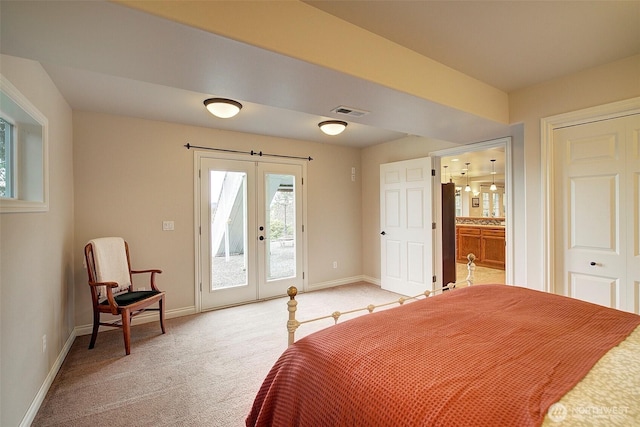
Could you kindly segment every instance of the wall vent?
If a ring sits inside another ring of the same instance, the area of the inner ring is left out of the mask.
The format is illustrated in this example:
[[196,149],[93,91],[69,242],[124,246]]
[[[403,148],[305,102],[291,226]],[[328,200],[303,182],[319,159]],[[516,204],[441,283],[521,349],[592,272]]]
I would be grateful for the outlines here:
[[343,106],[339,106],[330,111],[338,114],[343,115],[351,117],[356,117],[356,118],[364,116],[370,113],[368,111],[360,110],[350,107]]

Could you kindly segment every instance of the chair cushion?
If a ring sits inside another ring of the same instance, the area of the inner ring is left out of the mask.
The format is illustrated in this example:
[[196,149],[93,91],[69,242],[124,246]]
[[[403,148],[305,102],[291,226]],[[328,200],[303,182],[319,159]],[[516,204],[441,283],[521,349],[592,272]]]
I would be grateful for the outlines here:
[[[161,293],[160,291],[151,290],[149,291],[141,291],[127,292],[116,295],[114,297],[116,301],[119,306],[126,306],[148,298]],[[102,305],[107,305],[109,304],[108,300],[105,300],[100,303]]]

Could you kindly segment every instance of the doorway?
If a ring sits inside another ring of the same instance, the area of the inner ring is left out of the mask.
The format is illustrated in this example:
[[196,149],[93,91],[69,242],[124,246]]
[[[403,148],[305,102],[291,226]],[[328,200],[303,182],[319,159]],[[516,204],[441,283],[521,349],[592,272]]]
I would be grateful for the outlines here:
[[[442,263],[444,248],[455,244],[456,280],[463,280],[467,275],[466,255],[473,252],[476,256],[475,283],[497,283],[506,284],[513,283],[512,258],[513,245],[511,163],[511,137],[494,140],[463,146],[431,153],[437,184],[434,188],[434,203],[438,205],[435,211],[437,232],[435,245],[436,261],[434,268],[438,277],[442,276],[444,269]],[[455,226],[454,237],[445,242],[442,237],[448,234],[443,232],[442,191],[441,184],[447,183],[455,188],[454,197]]]
[[199,258],[197,273],[198,281],[197,291],[201,311],[245,303],[284,295],[289,286],[299,286],[303,281],[304,242],[303,237],[303,194],[302,189],[303,165],[299,164],[199,156],[198,162],[198,206],[197,235]]

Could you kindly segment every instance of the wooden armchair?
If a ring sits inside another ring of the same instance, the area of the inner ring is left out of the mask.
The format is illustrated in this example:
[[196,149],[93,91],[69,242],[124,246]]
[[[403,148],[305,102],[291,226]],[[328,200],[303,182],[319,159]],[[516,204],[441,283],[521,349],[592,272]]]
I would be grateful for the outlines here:
[[[165,333],[164,320],[165,315],[164,306],[165,293],[157,288],[155,282],[155,276],[163,271],[155,269],[149,270],[131,270],[128,243],[121,238],[117,237],[105,237],[91,240],[84,249],[90,289],[93,306],[93,329],[89,349],[94,347],[100,325],[123,328],[126,355],[130,354],[131,318],[146,311],[159,311],[160,323],[163,335]],[[149,288],[143,290],[135,291],[132,284],[132,274],[150,273]],[[101,322],[100,317],[102,313],[108,313],[114,315],[120,315],[121,319],[114,322]],[[159,308],[148,308],[157,303]]]

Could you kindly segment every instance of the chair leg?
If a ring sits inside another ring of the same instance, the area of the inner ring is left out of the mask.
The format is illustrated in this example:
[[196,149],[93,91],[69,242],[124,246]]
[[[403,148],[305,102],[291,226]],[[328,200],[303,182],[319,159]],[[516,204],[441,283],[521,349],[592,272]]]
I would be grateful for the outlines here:
[[94,348],[97,337],[99,327],[100,317],[100,313],[94,310],[93,317],[93,326],[91,340],[89,345],[89,349],[93,349]]
[[164,323],[165,317],[164,298],[163,296],[159,301],[159,312],[161,329],[163,334],[165,334],[165,328]]
[[122,313],[122,325],[126,355],[130,355],[130,338],[131,334],[130,327],[130,315],[128,310],[124,310]]

